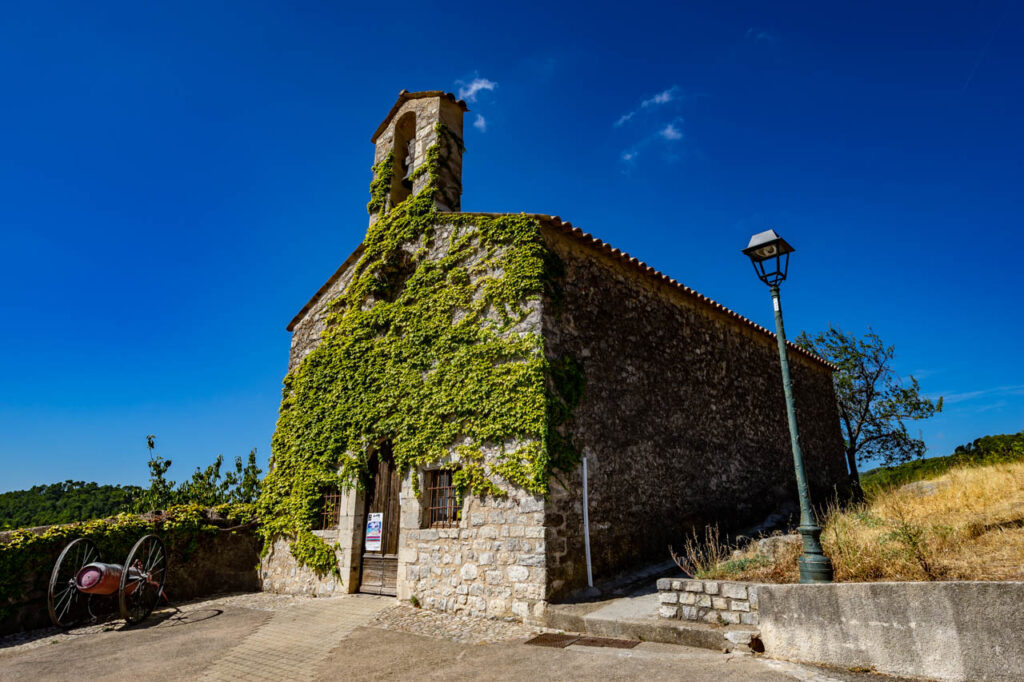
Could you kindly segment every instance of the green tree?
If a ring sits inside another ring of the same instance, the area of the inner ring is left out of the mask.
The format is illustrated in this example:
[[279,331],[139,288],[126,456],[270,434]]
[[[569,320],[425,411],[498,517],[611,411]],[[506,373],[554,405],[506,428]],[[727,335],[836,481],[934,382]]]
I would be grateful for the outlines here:
[[30,489],[0,493],[0,530],[74,522],[108,517],[120,512],[130,510],[143,490],[137,486],[102,485],[95,483],[69,480],[61,483],[35,486]]
[[136,506],[136,511],[141,512],[160,510],[177,503],[177,495],[175,489],[175,482],[167,479],[166,474],[172,464],[172,460],[166,460],[160,455],[155,453],[155,435],[146,435],[147,448],[149,457],[147,466],[150,472],[150,484],[137,499]]
[[888,346],[871,330],[859,338],[831,325],[827,331],[812,336],[803,331],[797,340],[798,344],[824,358],[838,367],[833,377],[851,485],[856,496],[862,496],[857,464],[877,460],[884,466],[897,465],[923,456],[926,449],[922,439],[910,437],[905,421],[925,419],[942,410],[942,397],[935,401],[921,396],[918,382],[912,375],[903,380],[892,367],[895,351],[893,346]]
[[149,434],[146,438],[149,457],[150,485],[138,498],[135,508],[137,512],[143,512],[162,509],[175,504],[198,504],[209,507],[227,503],[254,503],[259,496],[261,471],[256,462],[256,449],[250,451],[246,464],[239,455],[235,458],[233,471],[222,472],[224,461],[223,455],[218,455],[214,462],[205,468],[197,467],[190,479],[178,484],[167,479],[167,474],[172,462],[155,453],[155,436]]
[[253,448],[249,453],[247,462],[244,467],[240,456],[235,457],[235,472],[229,475],[234,477],[231,502],[255,503],[259,497],[260,489],[260,475],[262,471],[258,466],[256,460],[257,449]]

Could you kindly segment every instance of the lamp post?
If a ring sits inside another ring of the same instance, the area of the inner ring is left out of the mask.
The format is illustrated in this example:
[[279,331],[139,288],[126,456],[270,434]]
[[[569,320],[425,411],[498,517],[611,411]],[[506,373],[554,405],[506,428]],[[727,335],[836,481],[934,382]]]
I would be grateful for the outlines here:
[[800,506],[800,524],[798,528],[803,540],[803,552],[798,560],[801,583],[828,583],[833,581],[833,567],[829,558],[825,556],[820,543],[821,528],[816,523],[811,504],[800,443],[787,354],[787,347],[781,307],[779,285],[787,276],[789,254],[795,250],[771,229],[752,236],[748,245],[742,252],[751,259],[758,277],[770,287],[773,303],[781,370]]

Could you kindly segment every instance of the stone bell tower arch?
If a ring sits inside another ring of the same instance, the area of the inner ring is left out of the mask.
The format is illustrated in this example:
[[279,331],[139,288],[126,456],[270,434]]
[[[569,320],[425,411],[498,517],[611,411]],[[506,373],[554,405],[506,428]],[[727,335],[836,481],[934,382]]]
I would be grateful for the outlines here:
[[[380,164],[389,154],[393,154],[391,183],[387,206],[393,206],[427,188],[430,183],[429,174],[426,170],[429,149],[440,142],[437,159],[437,175],[433,199],[437,210],[447,212],[460,211],[462,187],[461,178],[463,146],[463,115],[468,110],[467,103],[444,91],[425,91],[412,93],[402,90],[396,102],[371,139],[375,146],[374,165]],[[370,214],[370,224],[376,221],[380,208]],[[439,127],[446,132],[439,136]]]

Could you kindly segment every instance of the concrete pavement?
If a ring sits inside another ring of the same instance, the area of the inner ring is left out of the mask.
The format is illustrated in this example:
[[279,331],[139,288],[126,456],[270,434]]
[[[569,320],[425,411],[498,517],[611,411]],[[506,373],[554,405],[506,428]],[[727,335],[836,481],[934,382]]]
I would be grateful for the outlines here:
[[[325,599],[283,599],[270,595],[255,594],[200,602],[165,611],[133,628],[121,628],[119,623],[91,627],[70,634],[42,633],[34,638],[0,640],[0,681],[93,679],[165,681],[178,680],[418,680],[618,680],[724,682],[729,680],[827,682],[838,680],[884,680],[873,675],[828,670],[773,661],[745,654],[726,654],[683,646],[643,642],[631,649],[606,649],[573,645],[564,650],[524,645],[523,626],[509,625],[505,638],[486,644],[458,643],[429,631],[444,615],[423,612],[421,622],[415,630],[409,625],[409,607],[399,607],[394,599],[354,596]],[[386,618],[396,609],[406,609],[401,618]],[[493,620],[486,631],[495,632]]]

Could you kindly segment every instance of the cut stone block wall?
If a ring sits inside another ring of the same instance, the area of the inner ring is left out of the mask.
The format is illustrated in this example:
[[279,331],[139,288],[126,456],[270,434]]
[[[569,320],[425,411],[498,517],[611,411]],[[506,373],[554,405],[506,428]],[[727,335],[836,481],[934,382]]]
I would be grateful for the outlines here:
[[319,575],[310,569],[299,564],[290,553],[290,537],[279,537],[272,544],[260,562],[260,576],[264,591],[289,594],[305,594],[313,596],[332,596],[354,592],[358,585],[361,557],[359,550],[364,521],[363,495],[357,490],[342,490],[340,503],[339,528],[331,530],[321,530],[313,532],[331,546],[337,545],[335,551],[340,577],[333,575]]
[[758,584],[728,581],[681,579],[658,579],[657,584],[660,605],[659,614],[660,618],[679,619],[725,625],[759,625]]
[[425,608],[473,616],[534,622],[543,617],[546,579],[545,555],[544,500],[509,486],[504,486],[508,493],[506,497],[480,497],[469,495],[464,499],[460,522],[453,528],[422,528],[422,503],[413,493],[408,475],[402,487],[402,526],[400,535],[398,597],[403,600],[415,596]]

